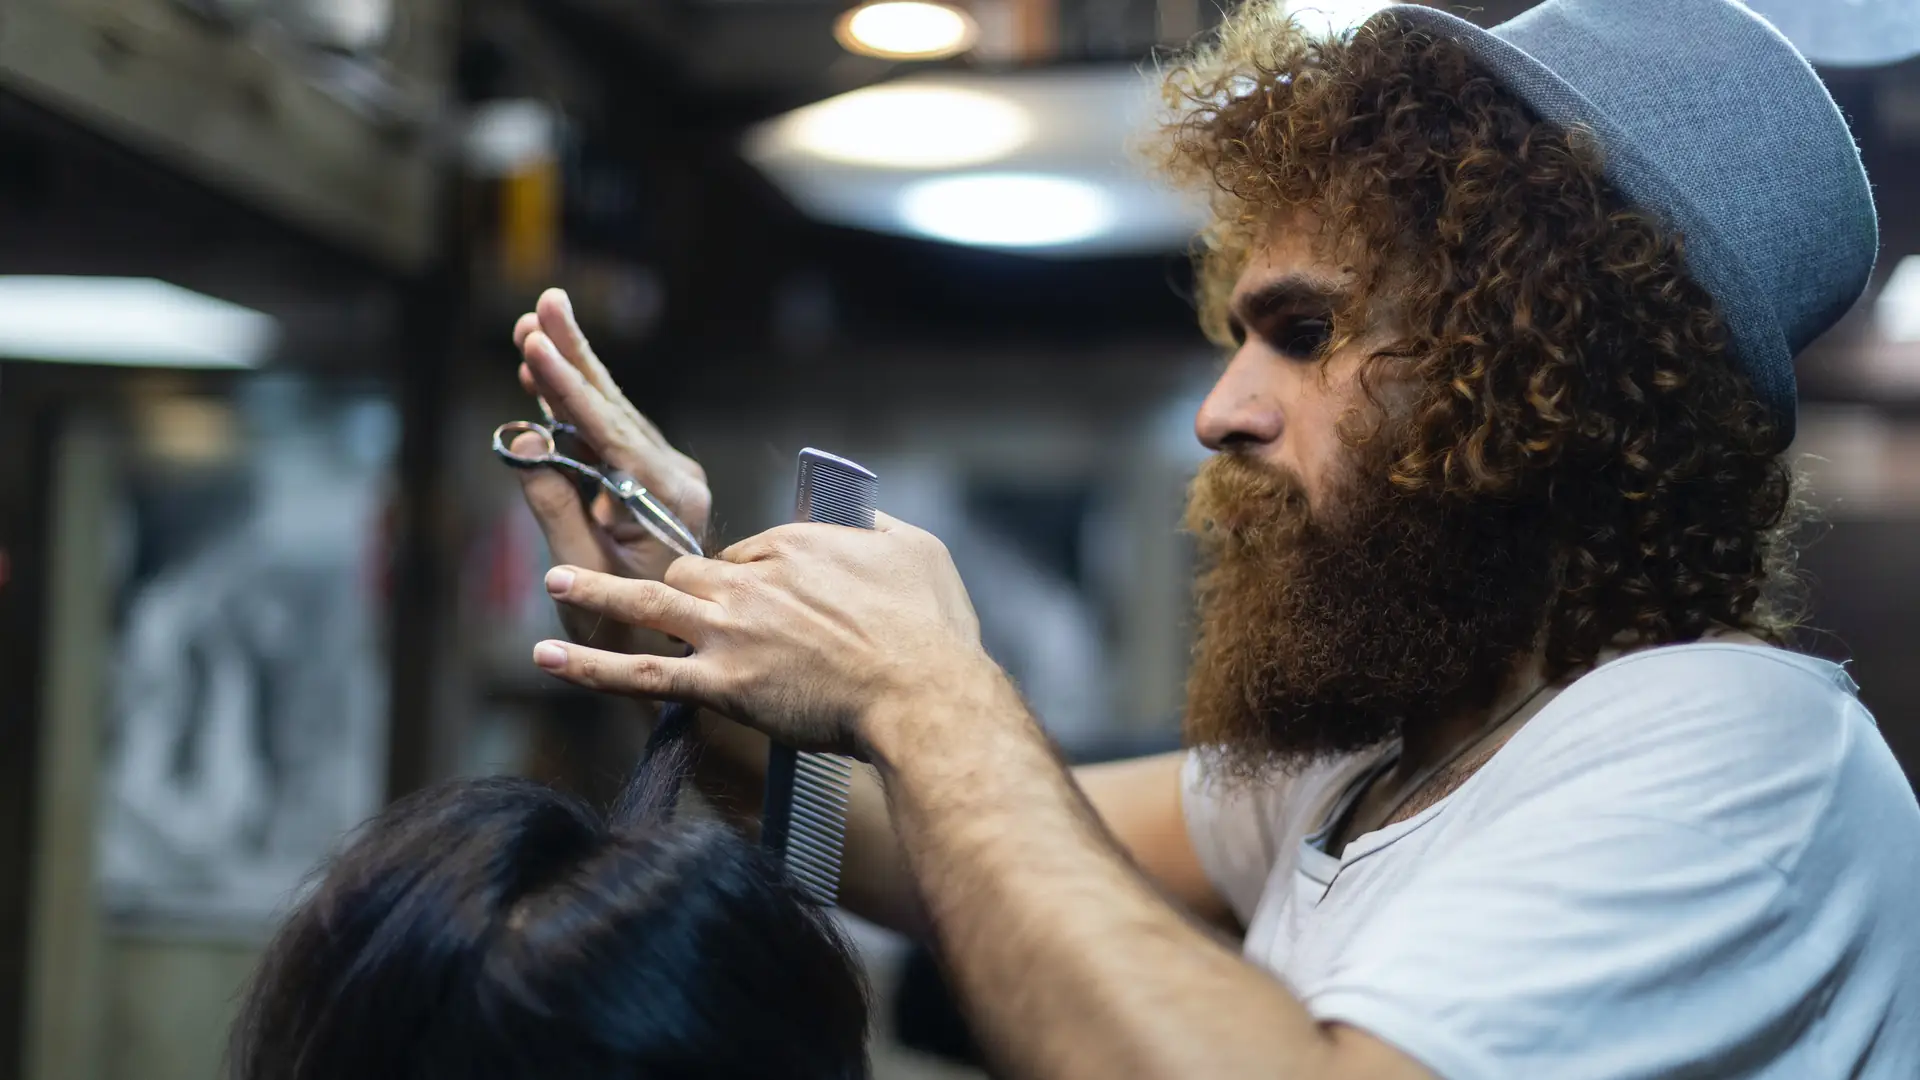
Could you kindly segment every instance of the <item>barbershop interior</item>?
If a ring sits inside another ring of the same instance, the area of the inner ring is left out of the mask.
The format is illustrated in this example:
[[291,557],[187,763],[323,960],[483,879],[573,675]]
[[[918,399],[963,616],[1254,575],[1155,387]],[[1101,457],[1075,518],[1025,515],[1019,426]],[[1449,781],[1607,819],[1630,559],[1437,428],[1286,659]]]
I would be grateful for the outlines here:
[[[493,439],[502,422],[542,418],[516,377],[515,319],[561,287],[613,380],[710,482],[709,550],[793,519],[796,454],[813,447],[859,462],[877,477],[877,507],[942,539],[975,604],[982,638],[1068,761],[1093,762],[1177,749],[1192,633],[1193,541],[1180,529],[1187,483],[1206,456],[1193,420],[1223,361],[1196,323],[1191,251],[1205,208],[1150,175],[1136,143],[1159,109],[1154,66],[1222,18],[1201,0],[11,0],[0,9],[0,875],[0,1079],[195,1080],[223,1075],[229,1029],[266,944],[332,853],[392,800],[457,777],[522,776],[606,805],[645,748],[653,705],[551,679],[529,661],[532,644],[563,632],[543,582],[549,549]],[[1910,781],[1920,779],[1920,119],[1920,48],[1842,0],[1752,0],[1814,64],[1857,139],[1878,202],[1880,254],[1864,298],[1798,358],[1799,422],[1790,452],[1816,515],[1800,559],[1811,603],[1798,649],[1845,662]],[[870,987],[871,1075],[884,1080],[991,1076],[939,959],[926,945],[837,913]],[[1385,5],[1357,0],[1267,0],[1338,35]],[[1483,27],[1517,16],[1532,0],[1447,6]]]

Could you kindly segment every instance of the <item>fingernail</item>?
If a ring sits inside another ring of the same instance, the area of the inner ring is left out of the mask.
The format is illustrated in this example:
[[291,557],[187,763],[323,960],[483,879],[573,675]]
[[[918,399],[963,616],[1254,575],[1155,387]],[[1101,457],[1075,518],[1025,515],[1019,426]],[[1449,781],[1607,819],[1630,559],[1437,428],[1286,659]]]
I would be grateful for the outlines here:
[[551,596],[564,596],[571,588],[576,577],[572,570],[562,567],[557,567],[550,570],[545,577],[545,585]]
[[534,651],[534,660],[537,665],[547,670],[559,670],[565,667],[567,660],[566,650],[560,645],[551,641],[538,644]]
[[559,290],[559,303],[566,318],[571,325],[575,320],[575,315],[573,306],[571,302],[570,295],[564,290]]

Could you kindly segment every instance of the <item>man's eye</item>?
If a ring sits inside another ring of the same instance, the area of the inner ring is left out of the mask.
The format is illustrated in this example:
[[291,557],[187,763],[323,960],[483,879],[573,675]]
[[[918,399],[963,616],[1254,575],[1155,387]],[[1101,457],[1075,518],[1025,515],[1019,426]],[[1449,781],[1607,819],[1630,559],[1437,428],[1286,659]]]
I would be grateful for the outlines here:
[[1328,345],[1331,335],[1330,321],[1325,319],[1294,319],[1283,326],[1274,343],[1283,352],[1299,359],[1317,359]]

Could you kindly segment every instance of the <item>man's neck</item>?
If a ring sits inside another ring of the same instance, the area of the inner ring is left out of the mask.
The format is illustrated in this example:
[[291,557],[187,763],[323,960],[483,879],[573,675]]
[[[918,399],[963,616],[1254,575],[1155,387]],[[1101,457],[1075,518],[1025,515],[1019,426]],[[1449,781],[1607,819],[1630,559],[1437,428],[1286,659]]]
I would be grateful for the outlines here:
[[1501,724],[1537,694],[1546,680],[1544,658],[1536,653],[1520,663],[1502,680],[1500,691],[1488,705],[1463,710],[1402,732],[1398,761],[1390,774],[1383,778],[1390,784],[1403,784],[1458,753],[1469,743],[1490,736],[1490,728]]
[[1356,837],[1414,815],[1438,799],[1420,795],[1427,790],[1450,791],[1459,781],[1453,777],[1455,767],[1474,767],[1468,763],[1483,763],[1490,755],[1485,746],[1498,747],[1515,723],[1542,697],[1545,681],[1543,659],[1536,654],[1517,666],[1503,681],[1501,691],[1489,705],[1460,711],[1403,733],[1398,757],[1393,767],[1376,775],[1335,828],[1331,850],[1337,853]]

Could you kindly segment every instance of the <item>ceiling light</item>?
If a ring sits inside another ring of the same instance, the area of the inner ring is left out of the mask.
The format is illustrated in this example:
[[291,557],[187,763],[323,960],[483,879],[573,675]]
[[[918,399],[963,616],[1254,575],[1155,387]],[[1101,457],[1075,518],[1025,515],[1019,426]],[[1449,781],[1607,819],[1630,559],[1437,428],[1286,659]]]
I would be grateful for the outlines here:
[[278,338],[278,322],[268,315],[157,280],[95,277],[0,276],[0,357],[24,360],[180,368],[250,368],[264,362]]
[[1026,143],[1032,132],[1032,122],[1021,106],[991,93],[951,87],[885,84],[850,92],[789,113],[769,128],[768,136],[776,147],[839,163],[902,169],[950,168],[985,163],[1006,156]]
[[1287,12],[1309,35],[1329,38],[1343,35],[1361,26],[1370,16],[1391,5],[1392,0],[1289,0],[1285,6]]
[[953,56],[972,48],[979,30],[971,15],[959,8],[926,0],[879,0],[852,8],[837,21],[835,35],[842,46],[851,52],[899,60],[930,60]]
[[[848,109],[830,125],[790,114],[765,121],[745,134],[743,155],[775,182],[800,211],[817,220],[889,234],[925,237],[931,233],[902,219],[908,189],[926,181],[976,173],[1012,174],[1070,180],[1098,192],[1110,222],[1087,239],[1023,248],[1023,254],[1046,258],[1088,258],[1171,253],[1185,250],[1207,215],[1206,196],[1172,187],[1149,173],[1125,147],[1154,124],[1164,108],[1152,84],[1132,64],[1023,71],[920,71],[801,112],[828,107]],[[862,128],[850,102],[865,110],[870,93],[902,103],[867,112],[881,122]],[[1019,217],[1023,208],[995,211]]]
[[1901,259],[1882,287],[1874,305],[1874,321],[1880,336],[1890,342],[1920,342],[1920,256],[1909,255]]
[[1099,186],[1066,177],[1013,173],[983,173],[920,180],[903,188],[898,205],[900,218],[909,230],[927,237],[967,245],[1016,248],[1060,246],[1090,239],[1105,231],[1115,220],[1112,202]]

